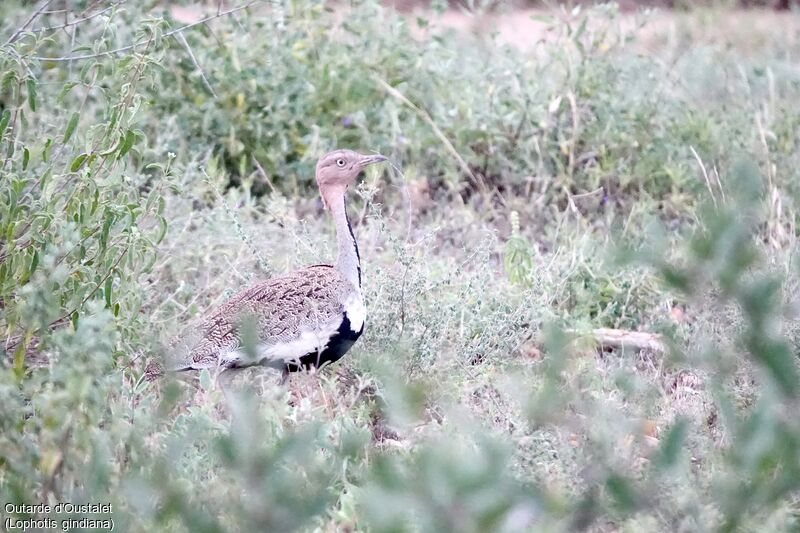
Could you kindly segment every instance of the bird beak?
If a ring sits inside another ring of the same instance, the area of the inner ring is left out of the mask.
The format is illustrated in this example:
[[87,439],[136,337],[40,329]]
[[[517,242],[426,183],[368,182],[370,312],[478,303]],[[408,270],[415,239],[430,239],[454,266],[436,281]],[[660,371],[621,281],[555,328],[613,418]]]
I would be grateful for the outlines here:
[[388,160],[385,156],[378,154],[373,155],[362,156],[361,160],[357,163],[359,168],[363,168],[369,165],[376,163],[382,162]]

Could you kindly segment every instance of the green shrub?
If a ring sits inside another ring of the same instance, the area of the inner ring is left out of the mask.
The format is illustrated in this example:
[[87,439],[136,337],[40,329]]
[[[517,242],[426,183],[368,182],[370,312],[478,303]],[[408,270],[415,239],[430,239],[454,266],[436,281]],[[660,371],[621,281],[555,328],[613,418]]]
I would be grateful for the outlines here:
[[[110,502],[116,529],[128,531],[374,530],[378,531],[677,530],[791,529],[796,527],[799,429],[790,415],[797,404],[797,325],[793,302],[798,282],[793,260],[798,133],[792,118],[799,86],[787,60],[797,50],[766,35],[748,55],[722,46],[704,31],[683,27],[657,51],[643,54],[614,6],[603,6],[548,19],[547,38],[530,51],[435,29],[436,19],[402,17],[372,1],[343,6],[303,0],[236,10],[180,32],[167,7],[155,2],[98,6],[66,1],[88,19],[61,29],[63,13],[42,13],[6,44],[36,7],[4,4],[0,56],[0,325],[0,503]],[[314,205],[313,166],[317,156],[334,145],[379,151],[393,157],[394,171],[369,174],[353,196],[352,219],[363,250],[368,326],[363,338],[337,367],[280,383],[267,371],[246,371],[223,393],[211,372],[150,383],[142,379],[146,364],[163,354],[164,339],[259,276],[321,261],[333,254],[328,216]],[[666,332],[669,354],[625,349],[601,350],[580,341],[601,326]],[[41,513],[17,512],[15,518],[43,518]]]

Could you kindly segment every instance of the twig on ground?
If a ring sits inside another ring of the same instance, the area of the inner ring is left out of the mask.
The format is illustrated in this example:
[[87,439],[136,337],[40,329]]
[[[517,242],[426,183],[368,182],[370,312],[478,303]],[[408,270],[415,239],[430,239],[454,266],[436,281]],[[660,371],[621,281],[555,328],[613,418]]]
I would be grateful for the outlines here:
[[[640,350],[648,350],[659,353],[665,353],[669,350],[662,336],[657,334],[645,332],[606,328],[598,328],[591,331],[590,335],[601,347],[605,347]],[[568,333],[580,336],[585,336],[581,332],[573,330],[568,330]]]
[[[662,355],[668,353],[669,349],[665,339],[662,335],[648,332],[605,328],[597,328],[589,331],[574,329],[565,329],[564,334],[573,342],[588,339],[594,342],[597,348],[611,348],[624,350],[647,351]],[[541,337],[535,337],[525,348],[524,352],[529,352],[538,358],[544,341]]]

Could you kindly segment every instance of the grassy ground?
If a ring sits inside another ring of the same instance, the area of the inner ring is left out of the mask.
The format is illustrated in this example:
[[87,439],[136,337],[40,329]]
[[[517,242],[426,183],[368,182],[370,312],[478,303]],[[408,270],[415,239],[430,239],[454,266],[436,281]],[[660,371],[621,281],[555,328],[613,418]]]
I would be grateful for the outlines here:
[[[369,2],[352,7],[301,1],[218,14],[217,5],[200,6],[214,20],[178,34],[168,32],[199,19],[197,6],[182,10],[149,3],[109,8],[66,2],[82,22],[62,28],[63,14],[40,14],[19,35],[32,7],[3,4],[0,58],[0,177],[2,181],[0,299],[6,353],[0,366],[0,498],[4,503],[113,502],[115,527],[127,530],[252,531],[256,530],[617,531],[791,530],[797,527],[800,429],[792,414],[797,406],[796,209],[800,136],[798,127],[800,24],[795,14],[699,10],[678,14],[619,13],[612,5],[567,12],[470,13],[461,17],[435,11],[403,16]],[[163,342],[239,289],[264,276],[334,257],[333,231],[312,184],[317,156],[339,145],[385,153],[394,166],[368,172],[349,200],[364,264],[367,331],[344,360],[317,375],[297,374],[284,386],[267,370],[243,370],[227,399],[206,372],[185,380],[143,381],[144,366],[164,353]],[[668,352],[598,347],[597,327],[663,334]],[[136,49],[103,53],[138,41]],[[12,512],[17,519],[47,514]]]

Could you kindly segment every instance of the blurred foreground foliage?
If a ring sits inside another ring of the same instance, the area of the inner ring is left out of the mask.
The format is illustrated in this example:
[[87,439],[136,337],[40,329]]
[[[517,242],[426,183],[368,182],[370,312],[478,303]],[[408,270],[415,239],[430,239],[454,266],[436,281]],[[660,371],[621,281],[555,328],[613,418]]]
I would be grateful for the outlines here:
[[[62,28],[58,15],[43,14],[18,33],[31,9],[4,3],[0,63],[0,316],[4,336],[0,364],[0,503],[112,502],[116,529],[135,530],[245,531],[298,529],[399,531],[654,530],[796,529],[800,455],[796,316],[795,211],[799,135],[792,111],[800,86],[784,55],[762,42],[762,55],[750,56],[679,42],[657,57],[638,55],[613,6],[546,19],[548,35],[532,52],[436,33],[428,20],[403,19],[368,1],[351,10],[316,2],[273,3],[235,11],[181,33],[169,10],[155,2],[98,5],[63,3],[86,21]],[[371,257],[365,290],[371,307],[368,335],[338,368],[277,385],[266,373],[245,373],[248,384],[224,397],[207,371],[193,381],[144,382],[144,363],[161,348],[157,340],[250,280],[250,272],[319,261],[326,221],[283,194],[311,195],[314,158],[333,145],[382,151],[405,169],[404,193],[427,191],[439,205],[378,191],[373,180],[359,188],[360,234]],[[670,355],[603,350],[574,336],[597,327],[656,328],[670,336]],[[512,220],[506,243],[496,242],[506,217]],[[393,216],[407,200],[419,213]],[[139,42],[121,54],[105,52]],[[604,260],[616,246],[618,262]]]

